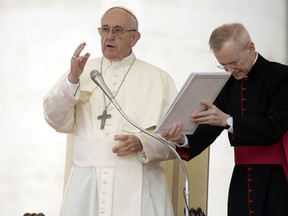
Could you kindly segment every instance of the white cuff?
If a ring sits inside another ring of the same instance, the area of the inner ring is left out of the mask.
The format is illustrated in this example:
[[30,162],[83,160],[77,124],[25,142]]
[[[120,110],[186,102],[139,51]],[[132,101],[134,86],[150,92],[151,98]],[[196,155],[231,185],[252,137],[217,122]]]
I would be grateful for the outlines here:
[[184,138],[185,140],[183,144],[177,144],[176,142],[176,146],[180,148],[189,148],[189,145],[187,136],[184,135]]
[[69,93],[75,97],[78,89],[79,89],[80,84],[79,80],[76,84],[70,82],[68,78],[67,77],[66,84],[67,88]]
[[231,126],[226,130],[230,133],[233,133],[233,119],[234,118],[230,117],[226,120],[227,124],[227,125]]

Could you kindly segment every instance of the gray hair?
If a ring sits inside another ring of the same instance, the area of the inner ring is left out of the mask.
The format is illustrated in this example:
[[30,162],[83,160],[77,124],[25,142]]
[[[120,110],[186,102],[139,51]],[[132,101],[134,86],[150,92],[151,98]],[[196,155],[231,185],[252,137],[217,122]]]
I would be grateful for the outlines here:
[[209,40],[209,44],[210,48],[213,52],[221,50],[222,47],[224,43],[230,40],[231,40],[237,44],[240,48],[243,48],[247,46],[247,45],[251,40],[250,36],[248,32],[244,26],[240,23],[232,23],[228,24],[225,24],[221,26],[216,28],[212,33]]

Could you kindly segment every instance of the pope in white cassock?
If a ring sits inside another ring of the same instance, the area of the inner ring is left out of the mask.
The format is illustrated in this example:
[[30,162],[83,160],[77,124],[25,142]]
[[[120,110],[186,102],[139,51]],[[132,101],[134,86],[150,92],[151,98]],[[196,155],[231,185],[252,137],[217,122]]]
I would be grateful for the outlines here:
[[137,18],[130,10],[122,7],[114,7],[106,11],[101,20],[101,26],[98,30],[101,36],[101,41],[103,57],[89,60],[90,54],[80,55],[86,44],[81,43],[75,51],[71,61],[71,68],[55,85],[44,98],[44,115],[47,123],[57,131],[69,134],[72,138],[72,159],[73,163],[69,171],[69,176],[66,184],[60,216],[67,216],[174,216],[164,171],[160,165],[161,161],[175,158],[173,152],[164,144],[140,131],[126,121],[97,85],[90,78],[91,70],[97,70],[101,73],[104,80],[122,109],[132,120],[143,128],[152,131],[175,98],[177,92],[174,84],[170,76],[162,70],[137,58],[131,48],[136,44],[140,37]]

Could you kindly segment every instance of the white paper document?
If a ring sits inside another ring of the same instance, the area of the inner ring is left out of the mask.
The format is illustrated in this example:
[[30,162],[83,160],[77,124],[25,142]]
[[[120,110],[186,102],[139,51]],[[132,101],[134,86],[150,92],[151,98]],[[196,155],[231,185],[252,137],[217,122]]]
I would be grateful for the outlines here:
[[191,73],[184,84],[168,110],[159,123],[155,129],[153,133],[159,133],[170,128],[177,122],[182,122],[183,126],[183,134],[193,134],[196,129],[198,125],[193,123],[191,120],[191,114],[204,110],[205,108],[201,103],[201,101],[206,100],[210,102],[214,102],[214,101],[225,84],[230,76],[230,73],[224,72],[201,72],[197,73]]

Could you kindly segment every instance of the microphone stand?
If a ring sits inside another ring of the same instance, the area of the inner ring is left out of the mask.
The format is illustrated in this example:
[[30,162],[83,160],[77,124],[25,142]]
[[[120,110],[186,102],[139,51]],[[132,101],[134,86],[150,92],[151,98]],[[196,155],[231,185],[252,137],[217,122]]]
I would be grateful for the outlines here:
[[189,180],[188,173],[183,161],[177,151],[165,140],[154,134],[149,132],[135,123],[125,114],[120,106],[112,94],[110,90],[107,86],[101,74],[101,73],[96,70],[92,70],[90,73],[91,79],[100,87],[103,92],[109,99],[122,116],[131,124],[138,129],[148,135],[159,141],[165,145],[173,151],[179,161],[184,173],[185,179],[185,184],[184,188],[183,193],[185,204],[185,216],[204,216],[206,215],[202,212],[201,208],[198,208],[197,211],[192,208],[191,210],[189,206],[190,205],[189,194],[190,196],[189,187]]
[[165,140],[154,134],[149,132],[132,121],[123,111],[119,105],[114,98],[111,98],[104,92],[111,101],[115,107],[126,120],[135,127],[146,134],[154,138],[164,144],[174,152],[174,153],[177,157],[183,170],[185,178],[184,194],[185,208],[185,216],[190,216],[189,198],[190,193],[189,190],[189,179],[187,170],[183,161],[176,150]]

